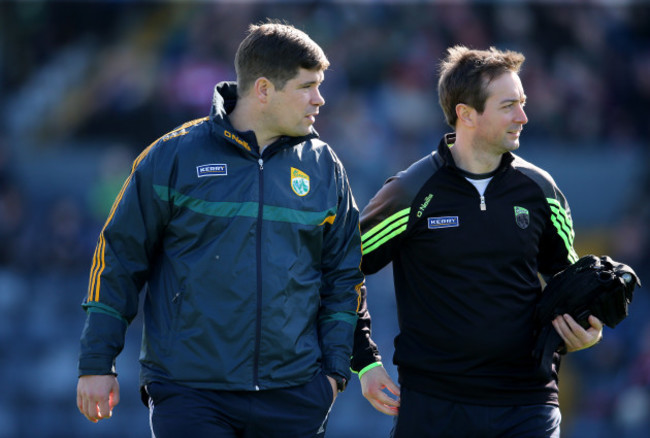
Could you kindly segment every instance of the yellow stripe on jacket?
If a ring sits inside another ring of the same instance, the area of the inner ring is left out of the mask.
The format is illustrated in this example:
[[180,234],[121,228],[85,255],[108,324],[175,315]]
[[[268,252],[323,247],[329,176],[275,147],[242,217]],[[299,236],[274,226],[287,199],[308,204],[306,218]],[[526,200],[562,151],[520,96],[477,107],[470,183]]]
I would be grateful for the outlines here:
[[99,293],[100,289],[101,275],[105,267],[105,241],[104,232],[108,225],[112,220],[118,205],[119,205],[136,169],[141,162],[149,153],[152,149],[160,140],[165,141],[175,137],[184,135],[188,133],[185,129],[208,120],[209,117],[199,118],[185,123],[176,129],[164,135],[145,148],[134,161],[131,172],[125,181],[112,206],[107,219],[100,233],[98,242],[92,259],[93,263],[91,267],[88,294],[88,301],[99,301]]

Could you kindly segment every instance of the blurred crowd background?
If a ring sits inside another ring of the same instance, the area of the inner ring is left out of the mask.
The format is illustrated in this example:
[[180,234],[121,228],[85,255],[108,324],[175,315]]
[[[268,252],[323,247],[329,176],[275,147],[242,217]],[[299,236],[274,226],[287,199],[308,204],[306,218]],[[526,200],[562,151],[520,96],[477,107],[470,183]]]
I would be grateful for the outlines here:
[[[566,357],[560,375],[564,438],[646,438],[650,427],[650,304],[647,285],[650,281],[650,5],[637,1],[434,1],[172,2],[108,2],[0,1],[0,437],[149,437],[147,409],[140,404],[137,384],[141,317],[130,326],[126,348],[117,362],[123,397],[111,420],[92,424],[77,412],[75,396],[78,341],[84,318],[80,305],[85,294],[92,252],[100,229],[135,156],[157,138],[187,120],[207,115],[215,82],[235,79],[233,57],[249,23],[270,17],[284,19],[309,33],[325,50],[332,64],[321,89],[327,102],[315,125],[322,138],[333,146],[345,164],[358,205],[363,208],[385,179],[433,149],[448,130],[437,102],[437,63],[451,44],[519,50],[527,56],[521,76],[528,99],[528,122],[522,136],[520,154],[551,172],[572,205],[578,254],[606,254],[633,267],[647,286],[636,291],[629,318],[613,330],[606,328],[601,345]],[[371,438],[387,436],[393,421],[369,407],[354,380],[334,406],[327,435],[332,438]],[[389,373],[396,378],[391,342],[397,331],[390,268],[368,278],[374,333]]]

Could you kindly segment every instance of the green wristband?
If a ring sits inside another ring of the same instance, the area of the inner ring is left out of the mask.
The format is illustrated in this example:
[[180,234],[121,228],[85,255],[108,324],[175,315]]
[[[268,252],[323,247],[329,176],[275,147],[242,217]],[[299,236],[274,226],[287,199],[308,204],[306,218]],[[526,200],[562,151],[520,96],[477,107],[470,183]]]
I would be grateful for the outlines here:
[[383,362],[375,362],[365,367],[361,370],[359,371],[358,375],[359,379],[367,372],[372,369],[376,367],[384,365],[381,363]]

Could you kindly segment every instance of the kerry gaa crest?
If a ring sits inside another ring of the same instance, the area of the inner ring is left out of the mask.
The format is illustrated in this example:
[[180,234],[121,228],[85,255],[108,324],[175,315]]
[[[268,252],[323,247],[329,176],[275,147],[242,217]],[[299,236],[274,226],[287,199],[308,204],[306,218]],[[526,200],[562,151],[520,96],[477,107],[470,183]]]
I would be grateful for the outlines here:
[[517,224],[521,229],[525,229],[529,226],[530,220],[529,213],[527,209],[519,206],[514,206],[515,219]]
[[291,167],[291,187],[294,192],[299,196],[304,196],[308,194],[310,190],[310,180],[309,176],[300,170],[296,168]]

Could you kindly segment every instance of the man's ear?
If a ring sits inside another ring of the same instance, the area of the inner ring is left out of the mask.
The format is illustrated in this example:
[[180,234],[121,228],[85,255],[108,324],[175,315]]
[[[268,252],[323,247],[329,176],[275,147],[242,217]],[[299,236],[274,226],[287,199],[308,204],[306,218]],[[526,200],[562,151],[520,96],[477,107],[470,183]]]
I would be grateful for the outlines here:
[[274,86],[271,81],[264,77],[259,77],[255,82],[253,87],[253,91],[256,98],[262,103],[268,103],[269,93],[274,90]]
[[458,117],[458,121],[467,127],[475,127],[476,121],[477,111],[472,107],[462,103],[458,103],[455,108],[457,117]]

